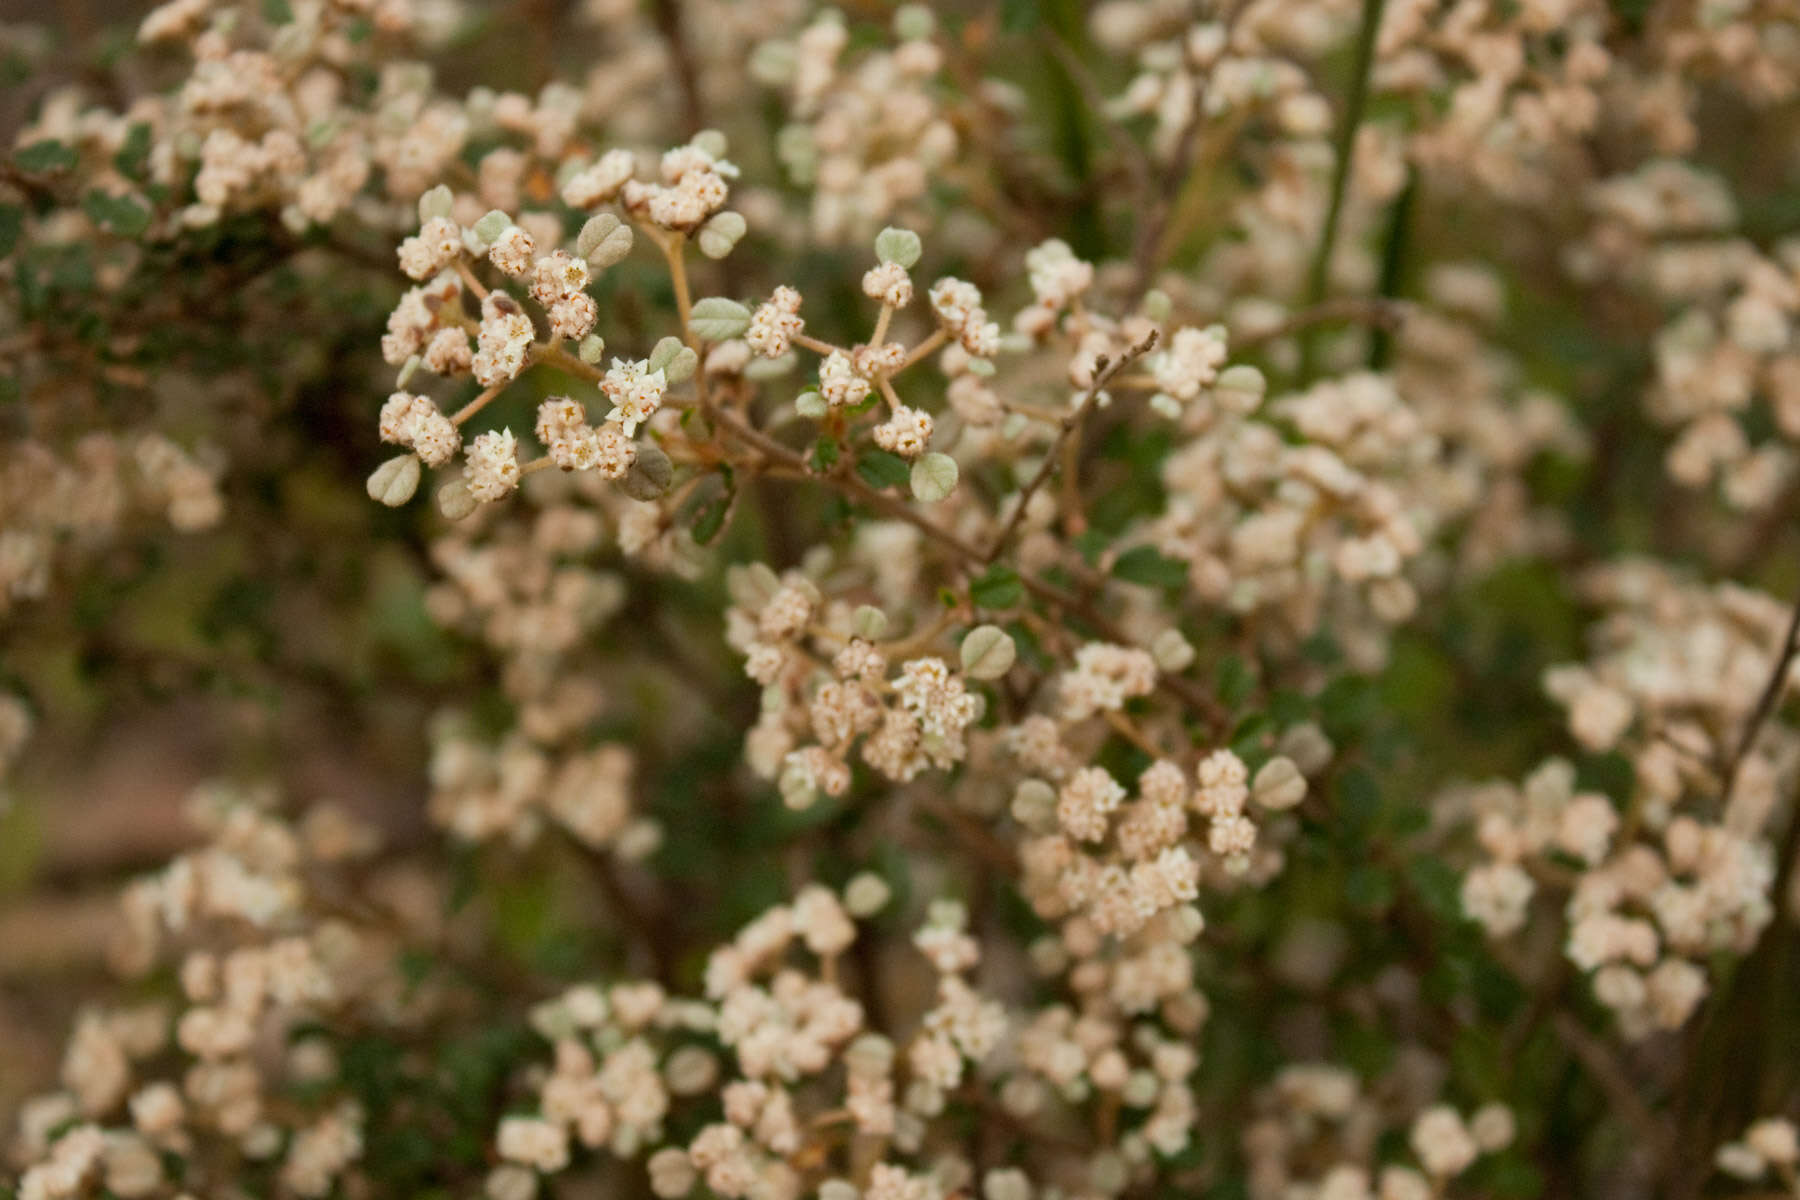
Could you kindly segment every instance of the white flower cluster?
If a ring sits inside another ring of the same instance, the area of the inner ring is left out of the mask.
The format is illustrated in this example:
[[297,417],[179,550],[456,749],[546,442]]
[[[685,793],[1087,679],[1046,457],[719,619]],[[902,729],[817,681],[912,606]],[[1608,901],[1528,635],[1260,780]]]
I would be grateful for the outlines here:
[[390,908],[418,881],[384,868],[363,876],[371,922],[361,925],[331,911],[330,895],[352,868],[364,873],[378,841],[373,831],[336,808],[318,807],[292,826],[270,811],[270,798],[214,786],[194,793],[189,815],[210,841],[127,890],[117,961],[136,973],[167,960],[180,981],[178,1003],[82,1012],[62,1063],[62,1090],[30,1100],[20,1120],[28,1166],[20,1180],[20,1196],[56,1200],[91,1194],[96,1186],[123,1197],[165,1196],[178,1183],[165,1164],[182,1160],[188,1186],[202,1185],[200,1163],[243,1157],[274,1163],[282,1189],[299,1197],[326,1197],[362,1155],[364,1114],[355,1100],[329,1086],[300,1106],[291,1099],[297,1090],[335,1077],[334,1055],[327,1040],[310,1031],[349,1008],[400,1028],[431,1010],[429,997],[409,994],[394,965],[397,951]]
[[[1498,938],[1528,927],[1532,899],[1544,886],[1566,894],[1566,955],[1592,978],[1595,996],[1615,1012],[1627,1037],[1683,1026],[1709,990],[1705,961],[1718,952],[1746,953],[1773,917],[1775,864],[1764,830],[1776,805],[1780,766],[1794,751],[1792,731],[1774,726],[1738,760],[1710,730],[1740,730],[1771,666],[1770,650],[1786,632],[1786,616],[1775,600],[1740,589],[1697,587],[1652,564],[1628,562],[1596,570],[1589,577],[1590,596],[1613,609],[1592,659],[1551,669],[1546,689],[1567,708],[1570,733],[1585,749],[1622,752],[1633,765],[1635,786],[1619,803],[1599,792],[1577,792],[1574,767],[1561,759],[1545,763],[1518,788],[1500,782],[1454,793],[1444,802],[1471,817],[1487,860],[1468,871],[1461,891],[1465,911]],[[1722,784],[1729,803],[1694,805],[1689,797],[1717,795]],[[1727,761],[1734,773],[1722,780],[1712,764]]]
[[786,91],[793,120],[782,128],[777,149],[790,176],[812,190],[810,223],[816,237],[828,243],[866,235],[925,197],[934,173],[952,161],[960,142],[939,95],[944,55],[936,43],[930,12],[915,4],[896,20],[897,46],[863,51],[849,64],[843,60],[851,39],[840,14],[827,9],[794,37],[765,40],[755,49],[750,70],[763,82]]

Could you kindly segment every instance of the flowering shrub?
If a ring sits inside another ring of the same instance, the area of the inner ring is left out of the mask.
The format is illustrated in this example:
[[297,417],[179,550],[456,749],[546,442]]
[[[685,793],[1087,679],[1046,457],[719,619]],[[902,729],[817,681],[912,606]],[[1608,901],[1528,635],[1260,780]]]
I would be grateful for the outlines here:
[[[0,1073],[1,1188],[21,1200],[109,1197],[641,1196],[845,1200],[1800,1195],[1800,908],[1794,525],[1800,506],[1800,16],[1787,1],[1132,0],[820,6],[805,0],[471,4],[456,0],[169,0],[122,39],[84,25],[0,28],[13,96],[0,189],[0,806],[0,1032],[22,1050]],[[126,849],[72,854],[67,830],[111,827]],[[118,890],[99,920],[72,932],[67,905]],[[56,952],[7,954],[35,928]]]

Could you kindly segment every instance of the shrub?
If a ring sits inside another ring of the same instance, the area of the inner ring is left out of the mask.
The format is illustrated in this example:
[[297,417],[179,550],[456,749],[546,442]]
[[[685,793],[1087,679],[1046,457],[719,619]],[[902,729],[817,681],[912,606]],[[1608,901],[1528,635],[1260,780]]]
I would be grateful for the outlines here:
[[11,769],[13,845],[51,809],[81,810],[83,761],[145,729],[212,759],[168,858],[126,882],[107,957],[132,982],[38,981],[70,1006],[60,1073],[18,1107],[16,1196],[627,1195],[912,1200],[1202,1195],[1334,1199],[1800,1190],[1793,1018],[1800,737],[1788,704],[1799,618],[1791,559],[1800,433],[1799,44],[1788,5],[1251,1],[816,6],[795,0],[465,6],[452,0],[170,0],[121,40],[4,31],[25,114],[0,172],[0,437],[0,770]]

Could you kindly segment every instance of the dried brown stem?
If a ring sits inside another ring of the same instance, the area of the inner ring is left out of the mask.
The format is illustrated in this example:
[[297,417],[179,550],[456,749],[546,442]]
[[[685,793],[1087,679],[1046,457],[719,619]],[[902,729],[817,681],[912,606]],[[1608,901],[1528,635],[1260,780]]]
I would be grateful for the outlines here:
[[1800,598],[1797,597],[1775,665],[1749,717],[1746,721],[1723,775],[1722,809],[1729,803],[1741,766],[1761,727],[1773,711],[1783,691],[1792,666],[1800,637]]
[[1153,329],[1142,341],[1131,347],[1115,363],[1102,356],[1096,363],[1095,379],[1079,405],[1061,417],[1056,439],[1046,453],[1039,468],[1025,486],[1006,524],[997,535],[983,559],[984,563],[991,563],[999,557],[1023,520],[1029,502],[1058,464],[1064,444],[1093,405],[1099,393],[1112,378],[1154,348],[1158,340],[1158,333]]

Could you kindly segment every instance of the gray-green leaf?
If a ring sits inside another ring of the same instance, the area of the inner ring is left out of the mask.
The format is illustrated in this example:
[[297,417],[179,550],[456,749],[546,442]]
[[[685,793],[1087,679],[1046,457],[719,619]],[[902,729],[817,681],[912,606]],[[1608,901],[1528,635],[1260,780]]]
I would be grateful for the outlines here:
[[697,242],[703,254],[712,259],[721,259],[727,256],[747,231],[747,222],[740,213],[725,211],[715,215],[698,231]]
[[690,326],[697,336],[709,342],[722,342],[738,336],[746,331],[751,319],[751,312],[744,304],[722,297],[708,297],[700,300],[693,305],[690,316]]
[[955,460],[943,453],[932,452],[923,456],[912,465],[910,476],[912,492],[918,500],[929,503],[936,503],[948,497],[955,488],[959,477],[959,471]]
[[367,492],[371,498],[389,507],[398,507],[408,502],[415,493],[421,477],[421,463],[416,455],[406,454],[391,458],[377,467],[367,480]]
[[882,230],[876,239],[875,248],[879,261],[896,263],[909,270],[918,262],[922,254],[922,243],[919,235],[911,231],[891,226]]
[[984,624],[970,631],[961,644],[960,653],[964,672],[974,679],[993,680],[1004,676],[1016,660],[1016,647],[1011,637],[996,625]]

